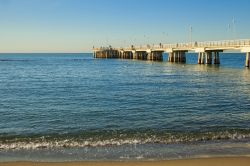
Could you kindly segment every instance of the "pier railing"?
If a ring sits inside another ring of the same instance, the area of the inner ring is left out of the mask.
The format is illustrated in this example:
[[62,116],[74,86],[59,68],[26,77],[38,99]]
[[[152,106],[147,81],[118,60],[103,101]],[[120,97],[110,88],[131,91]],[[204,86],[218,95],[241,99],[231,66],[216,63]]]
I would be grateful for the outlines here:
[[[145,51],[149,49],[153,50],[157,50],[176,49],[183,49],[190,50],[198,48],[233,48],[250,47],[250,39],[241,39],[239,40],[230,40],[214,41],[196,42],[183,43],[167,44],[149,45],[150,44],[144,45],[136,46],[122,47],[117,49],[127,51],[136,50],[143,50]],[[95,48],[93,49],[97,51],[106,50],[111,50],[114,48],[110,47],[103,47],[99,48]]]
[[[147,49],[174,49],[185,49],[190,50],[188,49],[202,48],[206,47],[207,48],[211,47],[212,48],[219,48],[217,47],[225,48],[230,47],[228,48],[236,47],[234,48],[241,47],[249,47],[250,45],[250,39],[242,39],[240,40],[230,40],[214,41],[196,42],[184,43],[166,44],[151,45],[135,46],[134,48],[135,50],[142,49],[146,50]],[[131,49],[131,47],[126,47],[128,48],[123,48],[126,49]]]

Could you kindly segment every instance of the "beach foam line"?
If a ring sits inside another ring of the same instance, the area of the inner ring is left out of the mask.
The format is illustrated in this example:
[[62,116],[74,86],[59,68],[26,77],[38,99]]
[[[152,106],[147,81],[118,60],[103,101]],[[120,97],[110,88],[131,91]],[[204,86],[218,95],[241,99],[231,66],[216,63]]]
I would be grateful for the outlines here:
[[108,139],[97,137],[90,138],[80,137],[70,137],[66,138],[57,136],[55,137],[46,136],[38,137],[23,137],[17,138],[13,137],[9,138],[4,138],[0,139],[0,149],[8,150],[13,149],[41,149],[64,148],[90,147],[118,146],[125,145],[148,144],[165,144],[188,143],[194,143],[207,141],[228,140],[242,140],[250,138],[250,134],[234,133],[224,132],[219,133],[210,133],[194,135],[195,134],[171,135],[172,134],[166,135],[149,135],[145,137],[136,135],[133,135],[128,137],[118,136],[114,136],[114,138],[108,138]]

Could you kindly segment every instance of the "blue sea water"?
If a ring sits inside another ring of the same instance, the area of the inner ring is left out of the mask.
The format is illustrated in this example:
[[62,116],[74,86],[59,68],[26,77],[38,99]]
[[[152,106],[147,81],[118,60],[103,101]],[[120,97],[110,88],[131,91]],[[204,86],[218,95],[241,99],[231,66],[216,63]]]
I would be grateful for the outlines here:
[[197,65],[197,54],[187,54],[187,64],[176,64],[166,62],[167,56],[166,54],[163,62],[154,62],[133,60],[111,59],[94,59],[91,54],[0,54],[0,161],[18,161],[22,160],[35,161],[61,161],[84,160],[154,160],[219,156],[250,156],[250,70],[244,67],[245,54],[225,53],[221,55],[221,65]]

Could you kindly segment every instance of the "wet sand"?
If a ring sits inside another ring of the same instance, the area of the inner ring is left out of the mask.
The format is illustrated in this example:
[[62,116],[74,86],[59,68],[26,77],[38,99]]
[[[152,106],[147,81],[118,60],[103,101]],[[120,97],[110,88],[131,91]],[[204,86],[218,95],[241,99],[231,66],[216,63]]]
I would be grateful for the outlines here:
[[229,158],[216,158],[196,159],[180,160],[160,161],[99,161],[93,161],[85,162],[87,161],[81,162],[54,162],[23,162],[4,162],[0,163],[0,166],[250,166],[250,157],[231,157]]

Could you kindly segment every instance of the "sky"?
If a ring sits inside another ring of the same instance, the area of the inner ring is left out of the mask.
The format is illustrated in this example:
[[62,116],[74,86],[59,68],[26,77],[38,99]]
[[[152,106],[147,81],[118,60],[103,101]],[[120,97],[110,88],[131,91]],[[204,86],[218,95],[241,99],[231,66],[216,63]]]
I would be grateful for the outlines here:
[[250,0],[0,0],[0,52],[90,52],[93,47],[107,46],[122,47],[132,45],[137,45],[167,43],[177,43],[195,41],[229,40],[240,39],[250,39]]

